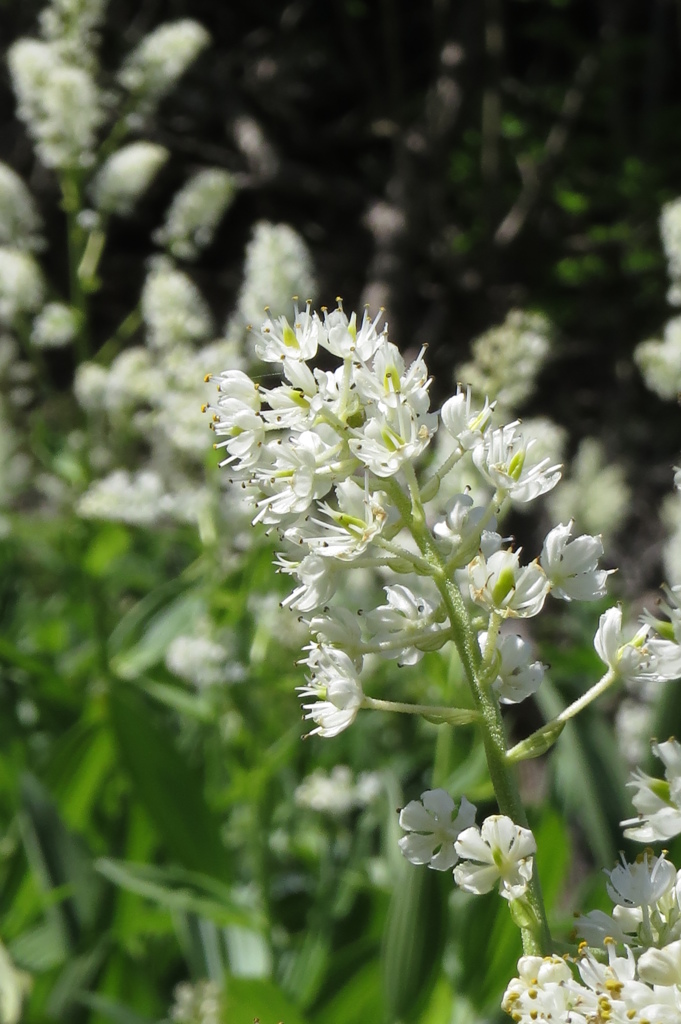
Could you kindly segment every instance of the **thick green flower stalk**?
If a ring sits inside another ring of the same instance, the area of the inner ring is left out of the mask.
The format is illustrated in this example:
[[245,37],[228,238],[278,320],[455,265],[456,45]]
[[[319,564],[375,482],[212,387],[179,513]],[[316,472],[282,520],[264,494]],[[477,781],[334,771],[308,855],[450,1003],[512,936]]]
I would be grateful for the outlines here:
[[[566,722],[618,681],[659,682],[681,676],[681,649],[676,629],[677,609],[669,607],[670,624],[649,617],[632,638],[623,634],[621,609],[614,607],[602,614],[594,645],[606,668],[602,678],[556,718],[508,750],[501,708],[536,693],[545,672],[526,641],[507,629],[512,620],[539,615],[548,597],[564,601],[592,601],[604,597],[608,573],[597,565],[603,552],[600,536],[572,536],[572,523],[556,525],[547,535],[539,556],[528,563],[496,529],[497,519],[511,502],[524,506],[557,486],[561,468],[534,454],[535,444],[524,439],[518,421],[495,426],[490,401],[474,406],[469,389],[459,388],[437,413],[430,412],[428,372],[421,352],[410,366],[366,312],[360,324],[339,305],[319,317],[308,303],[291,324],[285,317],[267,318],[255,342],[257,357],[282,369],[279,383],[265,387],[237,369],[214,376],[219,398],[209,407],[223,465],[252,508],[253,522],[265,524],[281,541],[276,567],[294,578],[294,587],[283,603],[302,617],[312,633],[303,662],[309,674],[299,690],[312,734],[330,738],[351,727],[358,714],[373,710],[418,714],[454,725],[473,724],[479,732],[500,811],[476,825],[476,809],[462,793],[456,800],[441,789],[430,790],[401,810],[402,852],[413,863],[453,872],[454,882],[465,891],[482,894],[497,888],[521,931],[525,955],[503,1005],[516,1020],[596,1021],[620,1018],[598,1016],[609,998],[618,1011],[622,1000],[611,992],[613,977],[625,987],[625,967],[642,1009],[658,997],[648,984],[660,967],[647,942],[637,977],[630,944],[624,959],[614,953],[614,927],[598,936],[607,964],[583,950],[578,972],[555,958],[534,861],[536,849],[516,783],[514,763],[542,754],[556,741]],[[470,691],[470,706],[464,708],[407,703],[375,698],[365,691],[364,662],[371,655],[409,665],[450,642],[456,647]],[[618,906],[630,906],[643,878],[643,908],[659,903],[670,892],[671,867],[650,856],[641,867],[622,865],[610,875]],[[339,600],[346,575],[359,568],[379,570],[387,580],[384,605],[353,610]],[[488,497],[477,503],[467,491],[451,496],[445,484],[464,465],[483,482]],[[549,978],[546,1016],[536,1016],[532,985],[543,971]],[[428,464],[426,456],[437,431],[448,436],[444,457]],[[310,366],[320,349],[339,362],[335,369],[323,370]],[[553,979],[564,999],[552,1017]],[[681,997],[681,987],[663,982],[672,1003]],[[596,933],[592,921],[585,917],[584,938]],[[675,930],[655,933],[676,938]],[[659,1019],[632,1015],[627,1020]]]

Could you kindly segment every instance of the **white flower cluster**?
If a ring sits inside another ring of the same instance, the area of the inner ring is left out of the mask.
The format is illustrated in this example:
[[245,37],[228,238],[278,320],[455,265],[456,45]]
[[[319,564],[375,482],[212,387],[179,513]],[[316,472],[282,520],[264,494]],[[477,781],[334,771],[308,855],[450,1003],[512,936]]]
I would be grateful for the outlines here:
[[[662,855],[647,849],[631,863],[624,858],[607,874],[607,892],[614,905],[611,915],[600,910],[577,916],[575,935],[584,941],[577,961],[555,957],[523,957],[518,964],[519,976],[508,985],[502,1006],[518,1024],[549,1020],[561,1024],[597,1024],[603,1020],[652,1024],[676,1024],[681,1018],[681,873]],[[667,841],[681,832],[681,743],[672,740],[652,746],[665,765],[666,780],[654,779],[638,770],[629,785],[636,790],[633,800],[640,817],[624,822],[626,837],[645,842]]]
[[667,300],[673,305],[681,305],[681,199],[678,198],[663,205],[660,217],[660,233],[667,261],[668,271],[672,284]]
[[477,894],[489,893],[497,884],[500,895],[509,901],[520,899],[525,893],[532,874],[536,843],[530,830],[516,825],[508,816],[490,815],[479,828],[475,824],[476,807],[463,796],[458,809],[450,795],[440,788],[422,793],[420,800],[408,803],[400,812],[399,823],[406,833],[398,842],[403,854],[412,864],[425,864],[434,869],[444,871],[452,868],[456,884],[465,891]]
[[7,165],[0,161],[0,245],[14,247],[18,249],[40,249],[44,245],[41,235],[42,221],[31,193],[21,178]]
[[115,214],[122,217],[131,215],[138,199],[147,189],[156,175],[168,159],[169,152],[164,146],[144,141],[139,141],[124,146],[110,155],[98,171],[90,186],[90,192],[96,209],[105,214]]
[[496,400],[499,407],[507,411],[516,409],[532,394],[537,377],[546,361],[551,349],[551,323],[541,314],[511,309],[503,324],[493,327],[475,340],[472,345],[473,360],[457,368],[457,379],[465,381],[471,385],[475,395]]
[[173,638],[168,647],[165,656],[165,664],[171,672],[191,683],[200,690],[230,681],[230,652],[224,644],[214,637],[209,622],[200,623],[197,630],[191,634],[181,634]]
[[55,42],[75,62],[89,62],[92,51],[97,41],[96,31],[103,19],[108,0],[51,0],[50,4],[41,12],[39,19],[41,34],[46,40]]
[[381,792],[381,780],[379,774],[372,772],[363,772],[355,779],[352,770],[346,765],[336,765],[329,774],[318,768],[303,779],[295,792],[295,801],[298,806],[335,817],[342,817],[373,802]]
[[664,400],[675,400],[681,389],[681,317],[677,316],[666,322],[662,340],[653,339],[643,342],[635,348],[634,359],[644,379],[646,386]]
[[609,608],[601,617],[594,642],[598,655],[616,676],[624,682],[657,683],[681,678],[681,647],[679,637],[669,638],[654,631],[656,627],[666,633],[666,624],[651,618],[644,622],[632,637],[625,640],[622,628],[622,612],[619,607]]
[[78,59],[65,50],[57,40],[45,41],[23,37],[13,44],[8,53],[8,61],[14,90],[18,100],[18,113],[34,140],[39,157],[46,167],[61,169],[77,169],[93,164],[97,131],[105,118],[100,92],[90,69],[80,64]]
[[[311,671],[301,697],[317,699],[303,705],[318,734],[331,737],[349,726],[365,701],[360,675],[365,656],[371,654],[410,665],[453,638],[437,579],[454,579],[464,599],[496,623],[492,631],[478,630],[488,678],[503,700],[518,701],[536,690],[544,671],[522,638],[498,634],[500,622],[507,618],[535,616],[550,592],[562,600],[596,600],[604,594],[607,572],[597,568],[603,545],[598,537],[571,538],[571,524],[560,524],[547,535],[540,558],[526,565],[495,529],[495,512],[508,498],[524,504],[549,491],[558,481],[561,467],[533,458],[533,445],[524,439],[517,421],[494,429],[490,404],[474,409],[469,391],[458,390],[437,415],[429,411],[429,379],[422,352],[409,367],[386,334],[366,313],[361,323],[338,307],[319,316],[307,304],[291,325],[284,316],[266,320],[255,343],[257,357],[282,368],[283,381],[270,389],[255,383],[241,370],[228,370],[214,378],[220,395],[211,410],[223,462],[254,508],[254,520],[277,530],[286,547],[278,556],[279,570],[295,576],[296,585],[284,604],[306,615],[315,639],[304,662]],[[385,587],[387,603],[359,614],[329,604],[350,569],[387,567],[413,576],[404,583]],[[492,502],[477,506],[468,494],[455,494],[441,514],[433,502],[441,482],[465,454],[493,492]],[[426,453],[439,427],[452,441],[446,461],[418,487],[413,463]],[[335,371],[309,368],[319,348],[341,361]]]
[[42,307],[45,294],[45,283],[39,265],[31,254],[12,247],[0,247],[0,326],[11,327],[18,316],[35,313]]
[[[205,426],[200,407],[206,391],[202,381],[207,366],[239,365],[238,349],[224,339],[208,343],[213,328],[209,309],[197,286],[165,256],[152,261],[142,290],[141,309],[148,344],[124,349],[107,368],[95,363],[82,363],[77,370],[74,388],[77,399],[90,415],[95,437],[104,435],[108,460],[99,468],[110,471],[93,483],[78,503],[78,513],[84,517],[110,519],[148,527],[166,519],[197,524],[213,500],[204,478]],[[107,435],[110,426],[117,438],[151,442],[147,458],[133,470],[116,467],[114,449]]]
[[210,36],[204,27],[190,18],[162,25],[143,38],[136,48],[129,54],[119,74],[120,84],[131,93],[134,110],[127,118],[131,126],[138,126],[142,120],[153,114],[161,100],[170,92],[189,66],[210,43]]
[[174,995],[174,1003],[170,1011],[170,1020],[179,1024],[219,1024],[222,1019],[223,1007],[222,990],[215,981],[203,980],[194,984],[182,983],[175,988]]
[[[303,238],[289,225],[261,221],[255,225],[246,250],[244,269],[244,280],[237,299],[237,314],[239,322],[244,325],[260,322],[265,306],[274,318],[289,309],[292,295],[298,294],[307,299],[315,296],[316,285],[310,252]],[[230,327],[229,323],[224,332],[229,335]]]
[[636,791],[632,801],[638,813],[638,818],[623,822],[626,837],[645,842],[667,842],[677,835],[681,834],[681,744],[673,738],[663,743],[653,742],[652,747],[654,753],[665,765],[665,779],[652,778],[639,769],[634,773],[628,786]]
[[602,963],[589,951],[584,949],[573,971],[570,960],[555,956],[524,956],[518,963],[518,977],[512,980],[505,993],[502,1007],[517,1024],[537,1024],[544,1021],[553,1024],[601,1024],[606,1021],[620,1024],[677,1024],[681,1017],[681,988],[677,982],[681,974],[681,942],[662,950],[650,949],[636,962],[630,949],[622,956],[617,956],[614,942],[607,941],[607,963]]
[[153,236],[156,243],[167,248],[171,255],[177,259],[192,260],[197,258],[201,250],[211,243],[215,230],[236,195],[236,184],[233,176],[228,172],[219,168],[206,168],[195,173],[175,196],[167,212],[164,224]]

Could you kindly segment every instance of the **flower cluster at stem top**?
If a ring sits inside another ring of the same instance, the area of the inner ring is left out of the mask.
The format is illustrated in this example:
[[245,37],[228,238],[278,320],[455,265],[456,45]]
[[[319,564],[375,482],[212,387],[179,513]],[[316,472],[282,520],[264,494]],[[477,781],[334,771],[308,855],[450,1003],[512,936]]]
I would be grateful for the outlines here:
[[[518,421],[494,425],[494,404],[473,405],[470,390],[460,386],[437,413],[430,411],[429,378],[423,352],[408,366],[378,320],[346,314],[340,301],[334,310],[297,309],[292,324],[283,316],[266,319],[254,343],[258,357],[282,371],[271,387],[255,381],[241,370],[229,369],[214,378],[219,396],[209,408],[222,462],[253,508],[253,520],[277,531],[283,546],[276,557],[279,570],[294,577],[294,588],[283,604],[307,617],[313,638],[304,662],[309,670],[307,685],[301,688],[304,709],[316,733],[330,738],[349,726],[367,702],[361,679],[364,658],[371,654],[409,664],[457,637],[462,622],[452,622],[452,599],[477,637],[476,660],[480,685],[488,687],[501,702],[518,702],[537,690],[545,671],[526,641],[502,629],[504,620],[538,615],[549,593],[565,601],[592,601],[604,596],[608,573],[597,565],[603,552],[600,536],[571,537],[572,524],[559,524],[547,534],[540,557],[528,563],[496,529],[497,517],[508,502],[526,504],[552,489],[560,478],[560,467],[533,457],[533,443],[524,440]],[[647,623],[631,641],[623,639],[618,609],[611,609],[601,621],[595,646],[612,673],[628,677],[667,678],[679,676],[681,650],[675,640],[648,637],[654,627]],[[401,582],[385,586],[386,603],[361,615],[332,603],[350,570],[361,567],[399,574]],[[439,485],[463,458],[488,487],[489,500],[477,505],[467,492],[438,501]],[[428,465],[429,446],[438,429],[449,435],[448,453],[441,465]],[[339,360],[334,370],[309,365],[320,352]]]

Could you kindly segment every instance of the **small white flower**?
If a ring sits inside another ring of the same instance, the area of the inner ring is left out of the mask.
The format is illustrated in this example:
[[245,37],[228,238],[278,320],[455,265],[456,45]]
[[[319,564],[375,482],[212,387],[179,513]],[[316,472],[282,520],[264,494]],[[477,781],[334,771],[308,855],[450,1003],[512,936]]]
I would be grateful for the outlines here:
[[613,903],[626,908],[651,907],[665,895],[676,882],[676,868],[663,856],[657,857],[647,850],[634,862],[629,864],[622,854],[621,861],[609,872],[605,872],[608,877],[606,888]]
[[14,246],[19,249],[40,249],[44,243],[41,237],[42,221],[31,193],[23,181],[10,166],[0,162],[0,245]]
[[611,668],[623,681],[636,682],[646,681],[659,682],[678,678],[681,671],[679,660],[681,653],[681,647],[669,641],[650,639],[650,627],[645,623],[629,641],[625,640],[622,631],[622,612],[620,608],[614,607],[609,609],[600,617],[598,630],[594,639],[594,646],[601,660]]
[[226,332],[233,328],[243,330],[243,325],[256,323],[261,320],[264,308],[268,307],[270,319],[275,319],[290,308],[292,296],[298,295],[304,301],[315,296],[317,290],[311,253],[305,241],[291,226],[263,221],[256,224],[246,248],[244,267],[244,280],[238,295],[236,319],[231,318],[226,327]]
[[115,214],[122,217],[130,215],[138,198],[148,189],[153,179],[168,159],[169,152],[164,146],[144,141],[139,141],[123,147],[109,156],[97,173],[90,187],[96,209],[107,214]]
[[569,542],[573,523],[560,524],[550,531],[545,539],[540,559],[540,563],[550,581],[552,594],[567,601],[575,600],[588,601],[597,600],[604,595],[608,571],[598,569],[598,560],[603,554],[602,538],[582,535]]
[[536,561],[525,567],[519,565],[519,551],[497,550],[487,559],[481,551],[469,564],[467,574],[469,596],[473,602],[490,611],[495,611],[506,617],[532,617],[540,612],[549,591],[549,582],[540,566]]
[[156,243],[167,248],[175,258],[189,260],[197,258],[201,250],[210,244],[219,223],[237,193],[234,177],[228,172],[219,168],[205,168],[194,174],[174,197],[166,215],[163,227],[155,232],[153,238]]
[[509,495],[515,502],[524,503],[531,501],[555,487],[561,476],[561,465],[550,465],[550,458],[545,458],[534,464],[528,456],[533,446],[533,441],[526,442],[518,430],[519,423],[515,422],[488,433],[484,443],[473,448],[473,461],[482,474],[499,492]]
[[151,346],[158,349],[176,344],[203,340],[210,335],[212,328],[210,312],[204,299],[197,287],[185,274],[175,268],[166,257],[158,257],[153,260],[142,291],[141,301],[142,315],[148,330],[148,339]]
[[[500,636],[497,642],[498,674],[492,686],[501,703],[508,704],[519,703],[537,691],[543,679],[544,673],[544,665],[538,661],[531,662],[532,647],[518,635],[506,633]],[[482,631],[479,635],[480,648],[484,651],[487,641],[487,633]]]
[[485,520],[486,528],[493,531],[496,526],[496,518],[487,515],[487,509],[483,506],[475,506],[472,497],[465,493],[455,495],[447,502],[444,519],[434,523],[433,532],[435,536],[451,545],[458,564],[461,565],[471,557],[481,545],[481,522]]
[[76,311],[63,303],[52,302],[46,304],[34,320],[31,331],[31,343],[39,348],[55,348],[62,347],[70,343],[76,335],[78,330],[78,317]]
[[335,491],[339,508],[335,509],[326,503],[320,504],[320,511],[327,519],[313,518],[304,528],[296,527],[284,533],[288,540],[304,539],[311,550],[327,558],[350,560],[358,558],[381,532],[388,517],[386,496],[379,492],[369,493],[367,488],[362,488],[355,480],[347,479],[336,484]]
[[336,817],[341,817],[358,808],[366,806],[374,801],[381,791],[381,779],[377,773],[361,773],[356,781],[350,768],[346,765],[335,765],[329,775],[321,769],[317,769],[309,775],[305,777],[295,791],[294,798],[297,805]]
[[320,334],[320,344],[338,357],[344,359],[355,354],[361,361],[367,361],[373,357],[387,331],[387,324],[380,335],[376,329],[377,324],[365,310],[360,328],[357,328],[356,313],[352,313],[349,319],[339,303],[338,309],[324,313],[324,333]]
[[10,326],[19,314],[36,312],[43,305],[45,286],[39,266],[31,254],[9,247],[0,247],[0,325]]
[[487,398],[482,410],[476,410],[471,408],[471,390],[470,386],[463,390],[462,385],[458,384],[456,394],[449,398],[442,407],[440,414],[443,427],[456,441],[459,447],[464,451],[470,450],[483,442],[490,423],[495,403],[490,404]]
[[681,940],[677,940],[668,944],[662,949],[649,949],[643,952],[638,962],[638,973],[641,980],[649,984],[655,985],[674,986],[678,987],[681,983]]
[[461,833],[455,843],[455,849],[461,861],[454,869],[454,881],[466,891],[478,894],[488,893],[499,880],[499,893],[505,898],[511,900],[519,898],[525,893],[533,872],[533,856],[536,851],[536,842],[531,831],[516,825],[509,817],[502,815],[492,815],[485,819],[481,827],[470,827]]
[[122,86],[134,95],[137,116],[147,116],[153,112],[160,101],[173,87],[189,66],[210,42],[210,36],[202,25],[190,19],[184,19],[163,24],[144,37],[135,49],[128,55],[118,76]]
[[286,316],[282,315],[275,320],[267,319],[262,325],[259,338],[255,342],[256,356],[266,362],[279,362],[284,360],[305,361],[312,359],[317,351],[319,334],[323,327],[316,313],[312,313],[310,305],[300,313],[296,307],[293,327],[289,322]]
[[352,724],[364,700],[362,686],[354,664],[347,654],[337,649],[322,645],[313,649],[304,663],[310,667],[312,674],[308,679],[308,685],[297,688],[302,698],[313,697],[318,699],[313,703],[302,705],[307,713],[304,717],[313,721],[316,727],[309,734],[331,739]]
[[452,868],[459,859],[454,844],[459,834],[474,824],[476,809],[463,795],[457,810],[455,802],[444,789],[435,789],[423,793],[420,799],[411,801],[400,811],[399,820],[400,827],[408,833],[399,840],[400,849],[407,860],[414,864],[425,864],[434,869],[443,871]]
[[667,841],[681,833],[681,744],[672,739],[663,743],[653,743],[652,748],[655,755],[661,759],[665,766],[665,779],[657,779],[649,776],[640,770],[634,772],[628,786],[636,790],[632,800],[639,816],[622,822],[625,837],[642,842]]
[[420,661],[425,651],[439,650],[451,637],[451,630],[440,625],[441,616],[437,607],[405,586],[398,584],[384,588],[389,602],[368,612],[365,617],[366,628],[371,635],[371,650],[386,658],[398,658],[401,665],[412,665]]
[[331,599],[338,585],[341,569],[336,561],[314,553],[308,553],[299,561],[290,560],[281,555],[277,556],[278,571],[296,575],[300,583],[282,603],[283,606],[304,613],[313,612],[322,607]]

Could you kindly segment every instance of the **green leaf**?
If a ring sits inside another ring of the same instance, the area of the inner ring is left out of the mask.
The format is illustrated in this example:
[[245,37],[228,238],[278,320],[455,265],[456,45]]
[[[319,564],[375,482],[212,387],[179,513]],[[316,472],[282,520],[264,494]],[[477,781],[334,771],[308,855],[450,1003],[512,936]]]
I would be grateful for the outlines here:
[[278,1024],[283,1021],[287,1024],[305,1024],[305,1019],[297,1008],[290,1000],[272,981],[265,979],[236,978],[230,977],[227,981],[221,1018],[224,1024],[252,1024],[256,1018],[263,1024]]
[[82,992],[78,994],[77,1001],[94,1010],[115,1024],[154,1024],[151,1018],[141,1016],[126,1006],[107,997],[93,993]]
[[125,679],[134,679],[162,659],[171,641],[178,635],[191,629],[193,623],[204,609],[204,600],[195,590],[181,595],[152,617],[140,640],[131,648],[120,652],[111,659],[111,664],[115,673]]
[[227,874],[227,854],[220,837],[220,820],[208,806],[204,797],[202,776],[193,766],[184,761],[168,733],[159,723],[146,698],[134,688],[123,683],[113,683],[109,696],[110,716],[123,762],[134,784],[136,796],[142,803],[173,856],[186,868],[224,879]]
[[95,869],[110,881],[126,890],[150,900],[171,911],[192,913],[212,921],[222,926],[237,925],[251,929],[264,927],[264,922],[256,910],[240,906],[233,898],[229,888],[202,874],[178,869],[118,861],[108,858],[100,858],[95,863]]
[[100,904],[103,886],[93,870],[90,856],[81,840],[68,830],[51,799],[40,782],[27,773],[22,778],[21,786],[23,809],[21,813],[22,832],[29,862],[39,878],[45,891],[64,890],[65,896],[63,902],[49,906],[48,911],[64,942],[74,948],[83,931],[94,926]]
[[390,902],[384,937],[383,962],[384,998],[390,1020],[412,1020],[416,1010],[425,1003],[435,982],[439,969],[445,931],[444,910],[446,906],[446,897],[442,890],[442,879],[437,873],[402,861],[399,868]]

